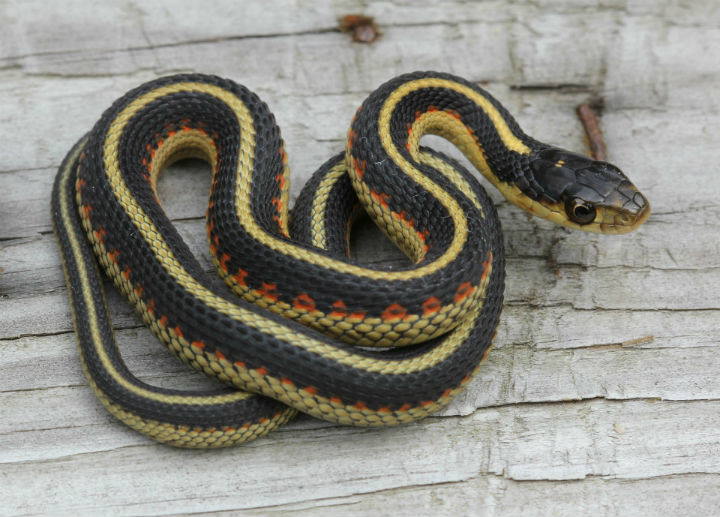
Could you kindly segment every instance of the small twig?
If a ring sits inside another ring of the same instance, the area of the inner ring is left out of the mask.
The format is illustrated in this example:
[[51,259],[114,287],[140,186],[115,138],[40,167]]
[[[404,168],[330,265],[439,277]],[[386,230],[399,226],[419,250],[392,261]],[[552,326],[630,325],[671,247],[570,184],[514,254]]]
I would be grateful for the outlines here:
[[588,103],[583,103],[577,107],[577,112],[585,130],[590,151],[593,158],[597,160],[607,160],[606,146],[600,129],[597,115],[592,106]]

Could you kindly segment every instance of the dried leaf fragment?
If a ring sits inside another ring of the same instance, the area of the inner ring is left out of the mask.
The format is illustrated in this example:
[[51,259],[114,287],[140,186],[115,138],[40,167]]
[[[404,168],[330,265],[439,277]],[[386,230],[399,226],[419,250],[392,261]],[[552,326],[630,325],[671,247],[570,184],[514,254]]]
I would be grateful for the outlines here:
[[352,34],[353,41],[360,43],[371,43],[377,40],[381,34],[373,18],[368,16],[357,14],[348,14],[339,19],[339,26],[341,31]]

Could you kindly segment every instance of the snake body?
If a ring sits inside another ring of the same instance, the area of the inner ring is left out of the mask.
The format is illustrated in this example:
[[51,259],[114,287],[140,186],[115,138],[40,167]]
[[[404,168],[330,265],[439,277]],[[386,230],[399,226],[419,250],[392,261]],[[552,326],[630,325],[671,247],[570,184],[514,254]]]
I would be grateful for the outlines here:
[[[649,215],[649,203],[616,167],[541,143],[526,135],[501,104],[477,85],[447,74],[420,72],[394,78],[373,92],[355,114],[344,151],[321,166],[303,189],[290,215],[287,157],[278,127],[266,105],[252,91],[229,80],[197,74],[160,78],[132,90],[116,101],[67,155],[57,174],[52,199],[53,220],[68,284],[81,361],[92,388],[110,412],[131,427],[159,441],[182,447],[219,447],[254,439],[288,421],[298,410],[331,422],[365,426],[389,426],[417,420],[445,406],[468,383],[491,347],[501,311],[504,280],[504,255],[501,229],[492,202],[472,174],[454,160],[419,145],[423,134],[438,134],[453,142],[479,171],[511,201],[537,215],[571,227],[606,233],[621,233],[638,227]],[[96,260],[157,336],[187,364],[239,389],[194,393],[153,387],[137,379],[126,367],[115,344]],[[156,192],[156,176],[174,160],[198,157],[211,163],[213,175],[207,218],[208,237],[215,268],[239,299],[214,287],[162,210]],[[348,234],[360,206],[409,258],[408,266],[387,270],[361,265],[348,258]]]

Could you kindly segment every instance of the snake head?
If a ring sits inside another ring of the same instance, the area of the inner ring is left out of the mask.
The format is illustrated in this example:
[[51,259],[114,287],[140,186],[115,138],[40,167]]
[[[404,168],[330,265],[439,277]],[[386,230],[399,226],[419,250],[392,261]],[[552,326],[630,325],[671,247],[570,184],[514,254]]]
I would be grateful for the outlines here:
[[647,200],[629,180],[620,169],[609,163],[557,148],[547,148],[538,152],[530,162],[530,167],[542,193],[542,203],[548,206],[555,216],[550,218],[564,225],[589,231],[604,233],[627,233],[639,227],[650,215],[650,206]]

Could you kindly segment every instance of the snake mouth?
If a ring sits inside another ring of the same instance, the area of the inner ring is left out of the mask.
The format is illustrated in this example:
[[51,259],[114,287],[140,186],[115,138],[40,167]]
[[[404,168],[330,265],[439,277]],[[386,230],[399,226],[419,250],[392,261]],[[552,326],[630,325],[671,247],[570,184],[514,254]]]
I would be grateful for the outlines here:
[[649,203],[645,197],[639,193],[635,197],[640,196],[644,202],[644,203],[637,214],[633,223],[630,228],[630,231],[635,229],[642,225],[649,217],[651,212],[651,208]]
[[615,214],[610,217],[606,216],[606,220],[610,220],[609,224],[601,224],[602,230],[607,233],[622,234],[632,232],[644,223],[649,218],[651,211],[650,205],[646,198],[639,191],[634,191],[628,201],[620,209],[616,208]]
[[628,231],[633,230],[643,224],[648,218],[651,211],[649,203],[645,196],[638,191],[635,191],[629,200],[623,205],[621,213],[622,213],[623,225],[628,227]]

